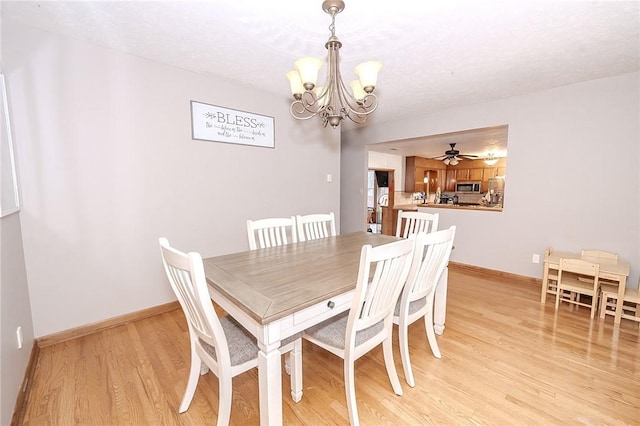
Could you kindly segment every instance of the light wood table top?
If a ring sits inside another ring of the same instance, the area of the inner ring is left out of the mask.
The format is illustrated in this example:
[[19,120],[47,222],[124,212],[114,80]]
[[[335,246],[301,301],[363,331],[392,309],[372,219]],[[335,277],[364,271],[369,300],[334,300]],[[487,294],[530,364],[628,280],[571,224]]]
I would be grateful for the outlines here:
[[598,258],[582,257],[580,253],[552,251],[549,256],[545,257],[544,262],[548,264],[553,269],[557,269],[561,259],[565,258],[568,259],[583,259],[600,265],[600,274],[613,274],[628,277],[630,272],[630,263],[621,260],[615,261],[602,258]]
[[331,297],[345,293],[355,288],[362,245],[369,244],[375,246],[397,240],[392,236],[362,232],[357,232],[322,239],[284,245],[277,247],[242,252],[204,259],[205,274],[209,284],[217,289],[257,322],[264,325]]

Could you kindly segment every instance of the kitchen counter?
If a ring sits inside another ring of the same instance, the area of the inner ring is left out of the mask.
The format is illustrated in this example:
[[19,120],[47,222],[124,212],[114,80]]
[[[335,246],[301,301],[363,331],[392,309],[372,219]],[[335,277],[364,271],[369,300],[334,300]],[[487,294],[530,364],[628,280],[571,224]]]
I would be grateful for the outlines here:
[[392,207],[382,206],[382,222],[381,233],[389,235],[394,235],[396,229],[398,212],[399,210],[408,211],[424,211],[421,209],[432,209],[467,210],[495,212],[502,212],[502,206],[494,206],[494,207],[478,205],[464,205],[442,204],[399,204]]
[[427,204],[406,204],[402,205],[395,205],[393,206],[393,210],[413,211],[417,211],[417,207],[423,206],[427,206]]
[[413,211],[417,211],[419,207],[422,208],[450,209],[463,210],[470,210],[493,211],[502,211],[502,206],[493,206],[471,205],[438,204],[405,204],[403,205],[394,205],[392,209],[394,210]]
[[483,211],[502,212],[503,209],[501,205],[493,206],[471,205],[464,205],[442,204],[419,204],[415,206],[417,211],[417,207],[426,208],[444,209],[467,210]]

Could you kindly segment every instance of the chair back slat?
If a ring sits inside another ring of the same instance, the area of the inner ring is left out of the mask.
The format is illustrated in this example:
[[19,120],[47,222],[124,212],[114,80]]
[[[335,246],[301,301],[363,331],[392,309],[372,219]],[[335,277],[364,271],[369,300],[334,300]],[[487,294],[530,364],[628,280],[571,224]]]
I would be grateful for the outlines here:
[[438,229],[439,214],[437,213],[433,214],[424,212],[416,212],[399,210],[398,215],[395,235],[398,237],[407,238],[411,235],[421,232],[429,233],[434,232]]
[[[359,330],[365,329],[383,320],[391,320],[396,302],[409,274],[415,241],[407,239],[386,244],[376,247],[366,245],[362,248],[359,272],[357,282],[356,292],[349,319],[349,323],[353,323],[353,327],[347,327],[348,334],[355,333]],[[369,280],[371,268],[375,268],[371,280]]]
[[200,254],[192,252],[187,254],[172,248],[166,238],[160,238],[159,242],[165,271],[171,286],[179,302],[187,320],[189,331],[193,338],[198,338],[211,345],[216,349],[217,361],[222,365],[230,365],[229,352],[226,337],[223,330],[210,298],[206,281],[203,263]]
[[299,215],[296,216],[297,230],[299,241],[303,241],[319,239],[337,235],[335,223],[335,217],[333,212],[326,214],[312,214],[303,216]]
[[604,260],[617,263],[618,261],[618,254],[601,250],[581,250],[581,258],[585,259],[593,259]]
[[247,220],[247,231],[250,250],[255,250],[259,248],[265,248],[279,246],[286,244],[297,242],[297,232],[295,224],[294,216],[285,218],[269,218],[257,220]]
[[453,246],[456,227],[452,226],[448,229],[434,232],[429,234],[419,233],[416,240],[416,247],[414,253],[411,270],[404,291],[409,293],[403,293],[403,297],[407,296],[410,302],[416,300],[432,295],[438,282],[448,263]]
[[576,274],[590,277],[596,279],[599,275],[599,264],[580,259],[563,258],[560,262],[559,274],[570,272]]

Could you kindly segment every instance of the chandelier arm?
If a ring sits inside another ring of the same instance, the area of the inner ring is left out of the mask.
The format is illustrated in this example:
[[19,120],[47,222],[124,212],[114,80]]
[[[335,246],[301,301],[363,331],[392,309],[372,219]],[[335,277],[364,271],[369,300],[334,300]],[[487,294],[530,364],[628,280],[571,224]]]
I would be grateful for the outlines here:
[[318,105],[317,100],[312,92],[307,91],[302,94],[300,99],[296,99],[290,106],[290,111],[293,116],[298,119],[302,119],[306,120],[315,116],[319,113],[319,108],[312,108]]

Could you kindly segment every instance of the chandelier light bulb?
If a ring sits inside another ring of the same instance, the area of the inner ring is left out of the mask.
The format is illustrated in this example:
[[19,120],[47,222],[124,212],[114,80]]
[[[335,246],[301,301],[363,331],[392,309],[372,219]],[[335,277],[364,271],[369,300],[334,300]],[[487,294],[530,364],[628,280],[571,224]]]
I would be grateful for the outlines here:
[[298,72],[300,76],[300,79],[305,89],[312,90],[317,83],[318,73],[320,69],[323,65],[322,61],[316,58],[310,57],[307,57],[300,59],[295,62],[295,67]]
[[299,72],[296,70],[291,70],[286,75],[290,83],[291,92],[295,99],[299,99],[305,90],[302,83]]
[[361,86],[367,93],[371,93],[377,84],[377,80],[378,74],[382,67],[381,63],[374,61],[369,61],[359,64],[355,69],[355,74],[359,77]]
[[362,101],[365,97],[367,94],[364,90],[359,80],[354,80],[349,83],[349,85],[352,91],[353,97],[358,101]]

